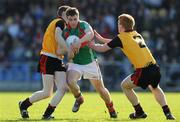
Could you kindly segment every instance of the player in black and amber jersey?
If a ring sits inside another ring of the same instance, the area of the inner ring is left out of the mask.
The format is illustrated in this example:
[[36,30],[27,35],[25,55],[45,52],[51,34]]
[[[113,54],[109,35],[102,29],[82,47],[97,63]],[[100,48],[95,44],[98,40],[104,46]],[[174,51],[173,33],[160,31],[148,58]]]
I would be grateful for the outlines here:
[[70,8],[68,6],[63,6],[59,7],[57,12],[58,18],[55,19],[51,21],[51,22],[48,26],[44,35],[44,36],[42,44],[42,48],[40,52],[40,56],[38,68],[38,72],[40,72],[42,76],[43,85],[43,89],[34,93],[29,97],[24,100],[19,102],[20,113],[21,113],[22,118],[29,118],[29,115],[27,109],[34,103],[46,98],[50,97],[53,93],[54,83],[56,84],[56,88],[57,88],[56,92],[54,96],[50,102],[42,118],[45,119],[49,119],[53,118],[51,115],[54,111],[57,106],[60,102],[65,93],[67,85],[66,80],[66,69],[64,64],[63,63],[63,56],[67,49],[65,41],[62,37],[61,35],[64,28],[65,28],[66,24],[65,19],[66,21],[66,9]]
[[146,89],[148,86],[154,95],[156,100],[159,104],[160,104],[167,119],[168,119],[172,120],[176,118],[172,115],[170,110],[167,104],[165,96],[162,90],[159,86],[159,84],[161,76],[159,67],[147,46],[143,38],[139,33],[134,30],[133,30],[135,23],[134,19],[131,15],[127,14],[123,14],[118,17],[118,29],[119,33],[113,40],[104,38],[95,31],[95,35],[97,39],[106,44],[96,44],[91,42],[89,45],[91,48],[99,52],[105,52],[111,49],[116,47],[120,47],[120,48],[127,57],[134,67],[135,71],[130,75],[128,76],[122,81],[121,86],[123,91],[126,95],[128,99],[132,104],[135,110],[135,112],[129,115],[131,116],[128,116],[132,119],[145,118],[147,117],[147,115],[143,110],[137,97],[133,89],[137,87],[142,87],[140,88]]

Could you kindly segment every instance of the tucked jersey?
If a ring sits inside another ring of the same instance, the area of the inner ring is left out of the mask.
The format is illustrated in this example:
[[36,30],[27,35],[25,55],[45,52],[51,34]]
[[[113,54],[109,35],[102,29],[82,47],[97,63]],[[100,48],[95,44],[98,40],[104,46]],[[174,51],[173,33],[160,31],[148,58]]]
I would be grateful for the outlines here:
[[[43,38],[42,49],[40,53],[40,54],[45,53],[52,54],[50,55],[57,56],[58,58],[58,56],[56,52],[58,45],[58,43],[55,38],[55,31],[56,27],[59,27],[63,30],[65,26],[65,24],[64,20],[60,19],[62,18],[56,18],[58,19],[54,19],[48,26],[45,33]],[[59,57],[61,58],[65,57],[62,55],[60,56]]]
[[[95,51],[93,50],[87,46],[88,41],[89,41],[91,40],[87,40],[87,41],[81,44],[81,48],[79,49],[79,53],[75,55],[73,59],[73,63],[77,64],[84,65],[91,63],[97,58]],[[85,33],[89,31],[90,28],[91,30],[91,27],[87,22],[83,21],[79,21],[77,27],[75,29],[71,28],[68,24],[67,29],[66,27],[63,31],[63,36],[66,40],[70,35],[75,35],[79,37],[80,38],[82,38],[85,34]]]
[[135,31],[130,31],[132,32],[122,32],[110,42],[107,44],[110,48],[121,47],[121,49],[123,52],[127,57],[128,58],[135,68],[143,68],[149,65],[150,64],[155,64],[156,62],[150,51],[146,45],[144,40],[140,34]]

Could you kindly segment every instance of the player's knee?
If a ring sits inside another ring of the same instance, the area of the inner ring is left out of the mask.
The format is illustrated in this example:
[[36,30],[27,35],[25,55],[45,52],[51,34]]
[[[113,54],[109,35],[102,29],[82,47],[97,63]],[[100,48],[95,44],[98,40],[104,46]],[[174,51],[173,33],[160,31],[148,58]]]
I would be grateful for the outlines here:
[[104,87],[99,87],[95,90],[97,90],[97,93],[98,91],[100,95],[103,95],[106,91],[107,93],[107,89]]
[[44,93],[43,97],[44,95],[44,98],[48,98],[51,97],[52,93],[50,92],[45,92],[44,90],[43,94]]
[[68,89],[66,85],[62,85],[61,87],[57,88],[57,91],[64,93],[65,93],[67,89]]
[[76,82],[72,80],[68,80],[67,85],[70,87],[74,86],[74,82]]
[[65,94],[66,92],[66,88],[59,88],[58,90],[57,88],[57,93],[60,94]]
[[124,83],[122,81],[120,85],[123,90],[124,87]]
[[127,88],[127,84],[125,82],[121,82],[121,87],[122,89],[126,89]]
[[74,81],[75,83],[75,79],[72,77],[67,77],[67,83],[68,85],[72,85],[73,83]]

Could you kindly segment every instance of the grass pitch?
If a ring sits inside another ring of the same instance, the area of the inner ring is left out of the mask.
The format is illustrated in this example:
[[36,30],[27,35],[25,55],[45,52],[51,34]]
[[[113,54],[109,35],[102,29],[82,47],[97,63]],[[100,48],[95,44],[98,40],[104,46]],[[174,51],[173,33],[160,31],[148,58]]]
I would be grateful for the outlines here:
[[[145,119],[135,120],[130,120],[128,117],[131,112],[133,112],[133,109],[131,105],[123,93],[117,92],[114,93],[111,93],[112,98],[114,102],[115,107],[118,112],[118,118],[116,119],[110,119],[106,108],[104,103],[101,99],[97,93],[84,93],[85,102],[77,113],[73,113],[71,110],[74,100],[72,94],[68,93],[66,94],[54,113],[55,119],[50,121],[59,122],[59,121],[66,122],[111,122],[115,121],[120,122],[128,122],[126,121],[135,122],[169,122],[166,120],[161,108],[156,102],[152,94],[150,93],[137,93],[141,102],[141,104],[148,115],[148,117],[144,120]],[[30,118],[25,120],[21,119],[19,111],[18,104],[19,101],[24,99],[31,95],[31,93],[23,92],[0,92],[0,122],[27,122],[25,121],[34,122],[43,122],[43,120],[41,120],[42,115],[47,106],[50,99],[46,99],[36,103],[31,107],[29,108],[29,112]],[[176,119],[174,122],[180,122],[180,93],[166,93],[167,100],[173,114],[175,115]]]

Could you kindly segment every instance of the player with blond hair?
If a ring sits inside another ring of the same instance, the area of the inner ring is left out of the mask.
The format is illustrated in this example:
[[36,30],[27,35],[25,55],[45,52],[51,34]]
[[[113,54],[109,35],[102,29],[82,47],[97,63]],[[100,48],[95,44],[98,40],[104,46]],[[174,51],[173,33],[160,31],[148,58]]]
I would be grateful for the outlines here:
[[122,51],[125,54],[132,64],[135,70],[132,74],[128,76],[122,81],[121,86],[123,91],[133,106],[135,110],[136,111],[128,116],[132,119],[144,118],[148,117],[147,116],[140,104],[140,102],[138,98],[133,89],[137,87],[142,87],[140,88],[146,89],[148,86],[153,94],[156,100],[160,105],[166,117],[166,119],[172,120],[176,119],[175,118],[171,113],[170,109],[168,105],[164,94],[162,90],[159,85],[160,80],[161,76],[160,69],[156,61],[152,55],[145,42],[143,38],[138,32],[134,30],[135,22],[134,18],[131,15],[127,14],[121,14],[118,18],[118,29],[119,33],[114,39],[110,39],[104,38],[95,31],[95,35],[98,40],[105,43],[106,44],[100,44],[90,43],[89,46],[93,49],[99,52],[105,52],[113,48],[119,47]]

